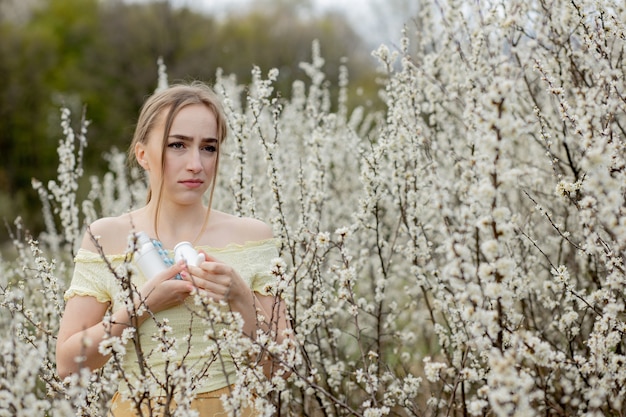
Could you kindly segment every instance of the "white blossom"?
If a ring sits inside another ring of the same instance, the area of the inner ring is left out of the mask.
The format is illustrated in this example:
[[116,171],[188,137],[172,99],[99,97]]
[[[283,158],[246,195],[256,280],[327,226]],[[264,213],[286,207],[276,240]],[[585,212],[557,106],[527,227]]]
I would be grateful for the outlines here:
[[[251,85],[239,85],[235,77],[217,71],[214,86],[223,99],[230,132],[217,181],[213,203],[216,209],[266,220],[272,227],[280,253],[263,271],[253,271],[250,281],[272,277],[261,289],[283,301],[290,327],[284,340],[276,340],[275,311],[258,312],[256,320],[267,325],[252,338],[242,334],[243,316],[196,293],[188,303],[206,328],[201,337],[206,358],[217,362],[226,357],[236,365],[232,392],[221,400],[231,412],[250,405],[261,415],[273,415],[280,397],[281,415],[347,414],[362,416],[452,414],[464,409],[471,415],[541,415],[555,407],[562,415],[618,415],[623,412],[625,307],[626,201],[626,164],[624,142],[626,79],[621,53],[626,37],[626,10],[620,2],[583,0],[571,2],[466,2],[454,0],[422,5],[415,28],[407,24],[396,47],[381,44],[372,54],[379,64],[381,111],[362,103],[353,109],[352,85],[346,64],[341,61],[338,81],[328,77],[320,43],[313,43],[310,62],[302,63],[303,77],[287,91],[277,91],[278,70],[253,67]],[[66,290],[85,221],[126,213],[144,202],[147,183],[138,170],[127,170],[124,154],[113,149],[105,157],[110,172],[88,179],[89,190],[80,189],[87,122],[75,133],[70,127],[70,113],[64,109],[57,179],[34,179],[33,186],[42,200],[43,234],[25,244],[26,228],[19,219],[13,224],[15,260],[0,258],[0,322],[4,328],[0,366],[0,402],[26,415],[104,415],[107,400],[126,376],[117,364],[141,332],[129,327],[118,337],[107,336],[97,349],[113,357],[101,374],[84,369],[62,382],[56,378],[53,353]],[[168,385],[148,376],[134,386],[130,398],[141,399],[167,389],[180,406],[179,415],[193,415],[190,406],[203,365],[177,359],[194,339],[188,335],[174,340],[170,322],[160,320],[152,337],[158,348],[144,354],[167,362]],[[147,305],[134,306],[137,289],[128,284],[119,299],[130,314],[147,314]],[[262,360],[273,357],[282,368],[268,379],[263,373]],[[121,281],[138,274],[130,263],[115,269]],[[159,61],[159,83],[167,81],[165,66]],[[94,340],[83,338],[84,348],[93,348]],[[112,325],[110,313],[101,324]]]

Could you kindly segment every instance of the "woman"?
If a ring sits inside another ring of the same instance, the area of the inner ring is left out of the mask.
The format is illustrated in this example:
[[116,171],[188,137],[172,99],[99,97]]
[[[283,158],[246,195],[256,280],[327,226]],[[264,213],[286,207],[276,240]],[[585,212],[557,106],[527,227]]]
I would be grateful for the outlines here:
[[[279,341],[286,326],[284,307],[269,291],[271,284],[270,264],[277,252],[270,227],[261,221],[233,216],[210,208],[222,144],[227,134],[225,115],[213,91],[201,83],[173,86],[150,97],[142,108],[128,154],[149,174],[149,193],[146,205],[127,214],[97,220],[90,225],[75,260],[74,276],[65,296],[67,301],[58,336],[56,353],[58,374],[63,378],[85,366],[92,370],[101,368],[111,357],[99,351],[100,342],[120,335],[129,325],[138,329],[140,350],[127,344],[122,366],[126,377],[113,399],[110,414],[116,417],[137,415],[134,409],[140,406],[155,409],[157,403],[167,402],[167,373],[184,359],[191,373],[197,367],[201,373],[194,385],[198,394],[192,405],[204,417],[223,412],[219,398],[234,382],[235,365],[227,354],[207,355],[207,345],[213,343],[206,336],[207,324],[198,318],[193,293],[198,292],[211,303],[222,303],[221,309],[238,313],[243,320],[243,333],[253,339],[260,330],[275,329]],[[190,241],[206,259],[197,266],[177,262],[151,279],[139,272],[131,276],[136,291],[131,309],[124,305],[122,285],[110,269],[123,265],[132,236],[139,231],[145,232],[170,255],[177,242]],[[178,340],[184,340],[185,346],[171,358],[164,360],[165,355],[154,355],[156,335],[165,318]],[[150,402],[128,396],[147,376],[159,382]],[[202,201],[207,191],[210,197],[208,206]]]

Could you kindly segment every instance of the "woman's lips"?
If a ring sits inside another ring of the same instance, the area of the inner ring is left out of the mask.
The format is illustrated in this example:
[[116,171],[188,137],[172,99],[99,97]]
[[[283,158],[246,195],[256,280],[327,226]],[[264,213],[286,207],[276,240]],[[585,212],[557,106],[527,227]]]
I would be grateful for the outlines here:
[[195,180],[191,179],[193,180],[183,180],[178,182],[180,183],[186,187],[191,188],[196,188],[200,187],[203,183],[203,181],[201,180]]

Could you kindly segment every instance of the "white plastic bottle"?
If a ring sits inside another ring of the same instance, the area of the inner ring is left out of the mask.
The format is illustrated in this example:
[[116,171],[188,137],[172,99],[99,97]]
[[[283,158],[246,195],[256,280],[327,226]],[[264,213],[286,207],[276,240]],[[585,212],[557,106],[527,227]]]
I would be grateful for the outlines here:
[[175,258],[174,258],[177,263],[180,259],[184,259],[188,265],[199,266],[205,259],[204,255],[199,253],[195,250],[190,242],[183,241],[177,244],[174,249]]
[[138,249],[135,255],[137,265],[146,278],[150,279],[163,270],[167,269],[167,266],[149,237],[145,232],[137,232],[136,235],[138,242]]

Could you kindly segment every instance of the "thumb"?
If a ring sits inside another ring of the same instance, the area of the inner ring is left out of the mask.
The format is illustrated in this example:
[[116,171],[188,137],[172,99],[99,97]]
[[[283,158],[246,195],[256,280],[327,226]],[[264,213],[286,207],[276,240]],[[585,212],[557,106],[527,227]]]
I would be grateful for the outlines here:
[[202,250],[200,250],[198,251],[199,255],[204,257],[203,262],[221,262],[216,258],[208,254],[204,251]]
[[181,260],[164,270],[155,275],[152,279],[158,282],[162,282],[166,281],[170,279],[176,278],[177,275],[186,269],[186,265],[184,261],[185,260]]

